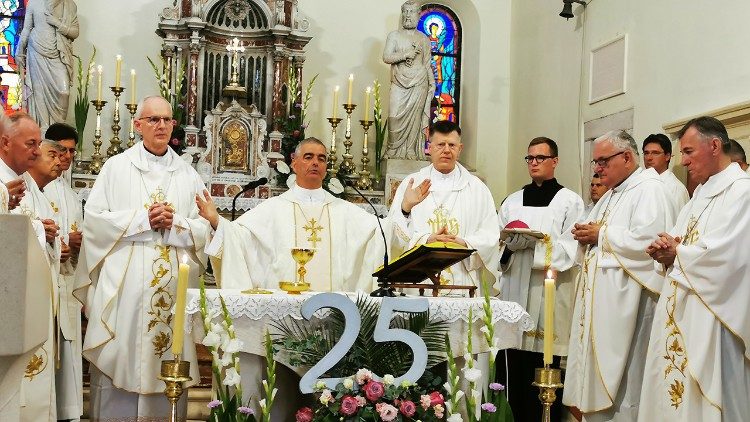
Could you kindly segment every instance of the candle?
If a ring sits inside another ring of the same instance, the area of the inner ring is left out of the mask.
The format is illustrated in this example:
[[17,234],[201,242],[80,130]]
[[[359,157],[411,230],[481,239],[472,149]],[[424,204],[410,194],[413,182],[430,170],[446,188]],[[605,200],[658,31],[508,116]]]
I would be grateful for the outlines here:
[[339,86],[337,86],[334,88],[333,107],[333,116],[334,120],[336,118],[336,114],[338,99]]
[[365,115],[364,119],[365,121],[369,121],[369,100],[371,89],[372,88],[368,86],[365,91],[365,105],[364,109]]
[[134,104],[136,103],[136,73],[134,69],[131,69],[130,73],[131,77],[131,103]]
[[102,95],[102,75],[103,69],[102,65],[98,65],[97,68],[97,73],[98,77],[97,82],[97,101],[101,101]]
[[185,310],[186,304],[186,294],[190,267],[187,263],[187,256],[185,255],[182,260],[183,262],[179,264],[176,298],[176,302],[173,329],[173,333],[172,352],[176,357],[182,354],[184,333]]
[[115,81],[115,87],[119,88],[120,86],[121,67],[122,63],[122,56],[118,54],[116,57]]
[[544,281],[544,314],[543,359],[544,365],[551,365],[553,360],[554,326],[555,285],[555,281],[552,270],[547,270],[547,277]]
[[351,104],[352,102],[352,91],[354,75],[352,74],[350,74],[348,80],[348,91],[347,104]]

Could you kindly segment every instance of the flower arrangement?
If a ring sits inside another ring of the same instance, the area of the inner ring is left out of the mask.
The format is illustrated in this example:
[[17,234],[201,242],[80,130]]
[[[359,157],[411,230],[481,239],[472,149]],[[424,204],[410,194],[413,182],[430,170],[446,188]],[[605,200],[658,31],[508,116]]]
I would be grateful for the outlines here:
[[[85,72],[84,71],[82,61],[79,56],[75,56],[77,63],[77,95],[74,104],[74,112],[75,124],[78,135],[82,138],[86,124],[90,105],[88,92],[91,80],[94,70],[94,59],[96,55],[96,48],[94,47]],[[83,141],[77,143],[78,152],[80,155],[83,151]]]
[[172,107],[172,117],[177,122],[175,127],[183,125],[184,109],[184,100],[185,96],[184,87],[186,68],[186,63],[183,63],[178,72],[175,81],[175,86],[173,91],[168,79],[168,75],[164,70],[166,66],[165,58],[161,57],[161,68],[159,68],[153,60],[147,56],[147,60],[151,66],[158,83],[160,95],[171,103]]
[[383,150],[385,143],[385,139],[387,132],[388,120],[383,117],[383,113],[380,90],[381,85],[378,80],[374,80],[374,111],[375,141],[376,139],[375,148],[374,173],[376,184],[381,180],[382,174]]
[[355,376],[348,377],[333,390],[328,389],[322,381],[315,386],[316,406],[315,410],[305,407],[296,412],[296,422],[356,421],[360,422],[375,421],[419,421],[428,422],[445,420],[445,395],[439,388],[425,388],[405,381],[396,386],[393,375],[385,375],[381,380],[377,380],[369,369],[359,369]]

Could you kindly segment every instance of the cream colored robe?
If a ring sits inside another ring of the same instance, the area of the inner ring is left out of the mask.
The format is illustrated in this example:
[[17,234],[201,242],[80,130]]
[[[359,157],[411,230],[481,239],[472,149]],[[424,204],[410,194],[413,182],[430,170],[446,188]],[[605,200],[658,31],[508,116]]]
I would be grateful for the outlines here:
[[[214,270],[222,288],[245,289],[252,287],[277,289],[279,281],[295,279],[297,266],[291,255],[292,247],[313,247],[308,240],[310,233],[303,228],[312,218],[328,227],[316,233],[323,240],[307,268],[306,278],[316,290],[331,291],[352,291],[359,290],[370,292],[374,287],[373,273],[378,265],[382,265],[384,248],[383,241],[375,216],[348,202],[337,198],[320,189],[313,201],[302,201],[298,191],[302,188],[296,186],[279,196],[270,198],[232,222],[222,218],[206,249],[207,254],[220,260],[214,261]],[[389,229],[386,221],[384,226],[387,234]],[[325,244],[330,245],[330,250],[326,250]]]
[[[469,247],[478,250],[474,254],[442,272],[441,276],[451,284],[481,286],[481,270],[485,269],[493,275],[493,282],[497,279],[500,256],[498,243],[500,234],[498,219],[493,198],[488,188],[477,177],[472,175],[461,165],[456,162],[456,168],[448,175],[443,175],[430,165],[404,178],[397,190],[390,209],[389,216],[394,225],[393,242],[391,248],[391,256],[397,256],[413,246],[426,243],[428,237],[443,226],[447,226],[449,232],[465,240]],[[409,179],[413,179],[415,187],[428,178],[432,180],[430,192],[426,199],[412,209],[409,217],[404,217],[401,210],[401,205]]]
[[750,177],[733,162],[729,167],[708,179],[706,183],[697,187],[691,200],[683,209],[670,235],[682,237],[674,265],[667,270],[663,291],[657,306],[649,347],[643,391],[641,397],[642,406],[639,421],[750,421],[750,314],[747,307],[750,302],[750,275],[747,267],[750,262],[750,211]]
[[[168,148],[164,169],[160,170],[142,144],[138,143],[123,153],[108,159],[98,177],[86,203],[83,227],[84,239],[80,256],[74,295],[84,303],[89,321],[83,347],[83,356],[109,378],[116,388],[141,395],[162,394],[165,384],[158,379],[161,361],[174,358],[170,350],[174,330],[185,327],[172,327],[172,310],[175,299],[178,265],[184,258],[191,267],[190,278],[193,287],[204,266],[206,257],[202,254],[208,223],[198,216],[195,195],[205,188],[196,171]],[[175,216],[172,229],[155,231],[150,228],[147,212],[152,203],[165,201],[173,205]],[[182,359],[191,362],[191,381],[187,385],[194,385],[199,379],[194,344],[186,338]]]
[[0,213],[8,213],[9,211],[9,194],[7,188],[4,183],[0,183]]
[[660,174],[660,179],[665,183],[665,189],[669,203],[672,208],[672,215],[676,218],[682,208],[690,199],[688,192],[685,186],[674,174],[669,168],[666,171]]
[[644,251],[659,232],[663,232],[672,225],[673,218],[665,196],[663,184],[655,170],[639,168],[618,186],[605,193],[585,220],[602,222],[597,245],[586,249],[582,264],[582,271],[576,286],[576,300],[574,309],[563,403],[581,409],[586,420],[636,420],[644,360],[653,310],[662,282],[654,277],[653,261]]
[[[523,189],[512,194],[502,204],[499,216],[501,228],[515,220],[524,221],[531,229],[541,231],[549,236],[549,241],[537,241],[534,247],[517,251],[512,254],[507,264],[501,266],[500,285],[501,299],[520,303],[536,323],[537,329],[523,334],[521,349],[543,353],[544,311],[544,283],[546,266],[558,271],[556,287],[554,321],[554,341],[553,354],[563,356],[567,355],[574,295],[576,256],[579,243],[567,235],[583,217],[584,204],[579,195],[564,187],[554,197],[547,207],[531,207],[523,205]],[[548,246],[550,254],[547,258]]]

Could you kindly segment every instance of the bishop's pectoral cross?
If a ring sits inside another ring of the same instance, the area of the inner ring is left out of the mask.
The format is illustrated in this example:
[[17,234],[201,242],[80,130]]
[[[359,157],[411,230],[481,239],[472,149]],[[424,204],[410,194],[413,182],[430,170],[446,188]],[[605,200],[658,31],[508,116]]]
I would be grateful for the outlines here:
[[163,191],[161,187],[157,187],[153,194],[148,195],[151,202],[144,203],[144,208],[149,209],[153,205],[157,203],[164,203],[171,208],[175,209],[174,205],[166,201],[166,195]]
[[459,231],[459,225],[458,220],[454,217],[450,216],[449,212],[441,205],[433,211],[433,215],[427,222],[430,226],[434,234],[440,231],[443,227],[447,228],[449,234],[454,235],[458,235]]
[[302,228],[311,235],[307,239],[312,245],[313,248],[317,248],[317,243],[323,240],[318,236],[318,232],[319,232],[325,228],[317,223],[314,217],[307,222],[307,224]]

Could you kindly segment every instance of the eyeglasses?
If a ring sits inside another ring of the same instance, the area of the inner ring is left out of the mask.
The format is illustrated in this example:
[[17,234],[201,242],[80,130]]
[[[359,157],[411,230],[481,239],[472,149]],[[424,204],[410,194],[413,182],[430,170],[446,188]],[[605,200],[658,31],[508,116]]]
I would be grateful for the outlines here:
[[141,120],[145,120],[147,124],[151,126],[155,126],[159,124],[160,122],[166,124],[164,125],[169,125],[174,123],[174,121],[172,117],[153,116],[148,116],[150,117],[142,117],[138,119]]
[[607,167],[611,159],[626,152],[626,150],[621,151],[606,157],[595,159],[594,158],[591,162],[592,166],[597,167],[603,167],[601,168]]
[[653,151],[643,151],[643,155],[646,156],[656,156],[663,155],[667,154],[665,152]]
[[527,163],[527,164],[531,164],[535,161],[539,164],[543,163],[545,160],[555,158],[554,156],[539,155],[533,156],[529,155],[524,157],[524,158]]
[[435,144],[429,144],[432,146],[437,150],[443,150],[447,148],[451,150],[452,151],[456,151],[459,147],[460,144],[446,143],[439,143]]
[[68,153],[72,156],[74,156],[78,153],[77,152],[76,148],[67,148],[61,153],[63,154]]

